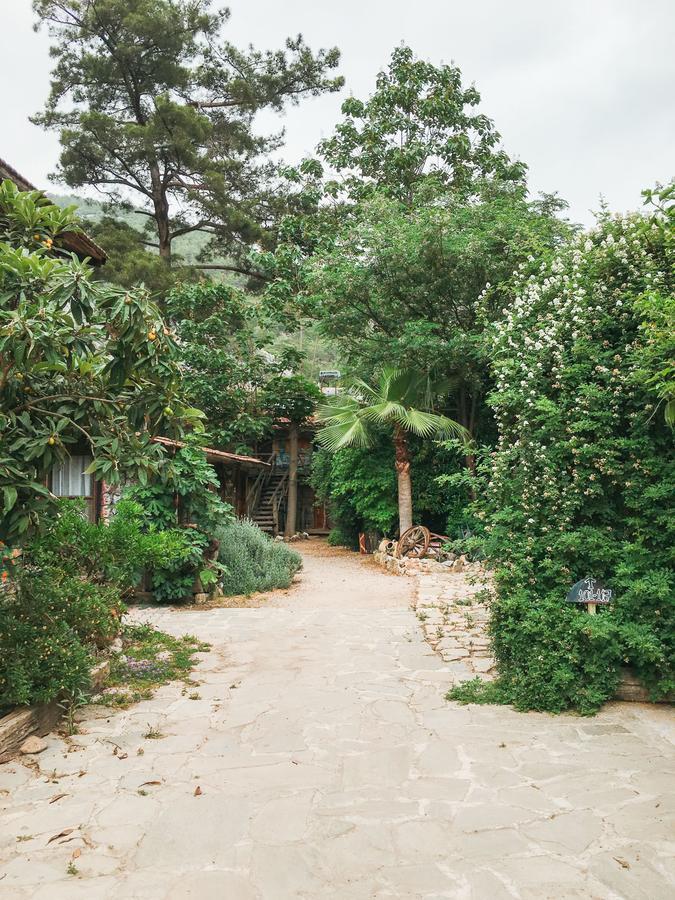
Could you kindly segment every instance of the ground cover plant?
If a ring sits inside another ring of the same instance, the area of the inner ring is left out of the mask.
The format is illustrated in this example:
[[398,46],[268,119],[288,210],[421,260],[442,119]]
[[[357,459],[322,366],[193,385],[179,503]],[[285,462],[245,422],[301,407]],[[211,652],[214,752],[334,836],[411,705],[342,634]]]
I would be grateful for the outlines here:
[[[499,683],[485,688],[487,694],[525,709],[594,711],[615,692],[622,665],[630,665],[657,698],[675,689],[675,590],[672,498],[675,494],[674,435],[658,405],[662,389],[644,374],[655,355],[652,329],[645,326],[647,312],[659,322],[673,304],[672,205],[651,215],[601,216],[597,227],[558,253],[523,264],[513,282],[513,302],[492,332],[495,387],[491,399],[499,430],[498,446],[484,460],[485,495],[476,508],[484,527],[482,546],[495,568],[495,590],[490,628],[499,671]],[[564,601],[569,587],[585,576],[596,577],[615,591],[614,603],[594,617]],[[481,690],[475,684],[455,691],[453,696],[479,696]],[[672,192],[665,191],[660,199],[672,204]]]
[[299,554],[283,543],[274,541],[257,527],[252,521],[238,520],[217,528],[215,534],[219,542],[218,559],[223,568],[221,576],[221,590],[226,595],[249,594],[262,591],[289,587],[294,575],[302,568],[302,560]]
[[195,663],[195,655],[209,651],[210,645],[190,635],[184,635],[178,638],[161,631],[148,624],[125,623],[121,632],[121,647],[111,655],[109,674],[100,693],[93,698],[94,702],[123,708],[131,703],[150,698],[158,686],[172,681],[184,681],[186,688],[197,686],[189,677]]

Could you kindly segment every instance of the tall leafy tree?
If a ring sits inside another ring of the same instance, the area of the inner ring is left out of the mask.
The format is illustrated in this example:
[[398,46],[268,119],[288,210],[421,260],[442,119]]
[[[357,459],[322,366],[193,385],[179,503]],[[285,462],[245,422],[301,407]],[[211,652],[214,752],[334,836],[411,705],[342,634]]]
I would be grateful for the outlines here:
[[273,337],[254,298],[232,285],[202,281],[177,287],[165,299],[166,314],[178,340],[184,389],[193,404],[205,412],[211,438],[217,446],[245,450],[268,435],[277,418],[300,423],[313,411],[318,389],[297,373],[303,356],[291,348],[273,355],[267,348]]
[[413,525],[413,512],[411,466],[412,462],[408,437],[411,433],[429,440],[456,437],[464,438],[467,434],[460,424],[431,410],[434,391],[429,379],[411,370],[399,370],[383,368],[374,387],[361,379],[354,379],[347,391],[319,408],[318,415],[325,424],[318,434],[318,441],[329,450],[336,451],[346,447],[368,447],[374,444],[374,428],[390,428],[395,452],[395,463],[398,486],[399,526],[401,534]]
[[280,111],[304,97],[338,89],[343,79],[329,75],[338,64],[339,52],[335,48],[314,53],[300,36],[287,40],[282,51],[240,50],[223,37],[230,10],[213,11],[211,0],[33,0],[39,23],[46,23],[54,42],[51,51],[56,62],[46,107],[33,121],[59,132],[63,152],[55,177],[73,186],[93,185],[115,200],[132,198],[147,214],[162,258],[169,262],[175,237],[197,230],[206,232],[228,261],[218,267],[249,273],[245,250],[253,241],[263,244],[284,202],[269,155],[281,145],[283,134],[258,135],[254,128],[255,115],[264,109]]
[[162,469],[163,450],[150,439],[159,433],[180,438],[185,427],[199,423],[200,413],[183,402],[175,340],[145,290],[127,291],[93,281],[89,265],[58,253],[59,235],[78,228],[72,210],[63,210],[50,204],[40,192],[20,193],[10,181],[0,184],[0,513],[0,540],[17,541],[40,522],[41,515],[55,500],[45,485],[51,467],[64,461],[71,451],[83,446],[93,458],[92,471],[111,483],[125,474],[143,480]]
[[511,302],[506,287],[513,271],[532,254],[558,243],[570,229],[554,215],[561,203],[553,198],[531,202],[526,199],[524,189],[502,190],[495,187],[483,190],[480,197],[469,203],[451,193],[440,196],[432,203],[417,200],[412,206],[377,194],[362,202],[304,266],[303,307],[305,314],[318,318],[323,333],[339,347],[350,368],[367,374],[395,359],[399,365],[425,371],[450,380],[449,410],[473,436],[480,428],[484,397],[489,385],[487,359],[483,332],[485,324],[501,316],[503,306]]
[[528,199],[525,164],[512,160],[501,147],[499,135],[490,119],[479,111],[480,94],[474,86],[464,86],[460,70],[454,65],[438,66],[416,59],[408,46],[395,49],[387,69],[378,75],[375,91],[368,100],[349,99],[342,105],[344,116],[331,137],[321,143],[318,151],[338,177],[324,183],[324,197],[309,225],[290,220],[281,231],[286,240],[274,254],[273,280],[265,295],[280,307],[282,297],[304,316],[319,321],[321,330],[347,361],[349,368],[367,377],[381,366],[413,367],[452,381],[447,410],[472,434],[491,428],[491,417],[483,400],[490,386],[483,334],[485,323],[499,316],[506,297],[502,286],[526,257],[558,243],[569,233],[569,226],[556,216],[566,205],[552,194],[537,200]]
[[526,167],[521,163],[512,161],[499,145],[500,137],[491,120],[477,110],[481,97],[475,86],[464,87],[460,69],[453,65],[438,66],[415,58],[412,49],[402,45],[394,50],[388,68],[378,73],[375,93],[366,101],[350,97],[342,105],[343,121],[337,125],[334,135],[320,143],[319,153],[342,178],[330,186],[334,192],[344,189],[352,199],[360,199],[378,190],[395,199],[410,203],[421,189],[427,194],[450,191],[465,197],[473,196],[478,182],[487,179],[516,184],[523,182]]

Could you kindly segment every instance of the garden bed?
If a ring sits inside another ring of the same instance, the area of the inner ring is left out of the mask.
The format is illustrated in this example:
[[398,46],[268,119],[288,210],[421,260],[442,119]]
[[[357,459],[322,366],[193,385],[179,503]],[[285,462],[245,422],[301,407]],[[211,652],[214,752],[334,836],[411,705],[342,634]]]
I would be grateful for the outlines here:
[[[13,710],[0,718],[0,763],[6,762],[17,754],[25,740],[32,736],[42,737],[52,731],[65,714],[66,710],[62,700],[55,699],[50,702]],[[108,676],[110,668],[110,661],[106,659],[96,664],[91,671],[91,692],[94,693],[100,689]]]

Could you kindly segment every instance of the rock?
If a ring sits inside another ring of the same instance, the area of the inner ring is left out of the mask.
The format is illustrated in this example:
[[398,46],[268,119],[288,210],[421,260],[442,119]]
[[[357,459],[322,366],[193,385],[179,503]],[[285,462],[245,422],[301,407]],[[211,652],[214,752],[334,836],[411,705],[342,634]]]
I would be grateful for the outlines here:
[[296,542],[300,539],[298,534],[293,534],[295,535],[291,535],[288,539],[289,542]]
[[207,602],[209,598],[208,594],[204,592],[198,592],[193,595],[193,599],[195,604],[203,604]]
[[283,543],[284,541],[284,537],[281,535],[279,534],[275,536],[274,541],[278,543]]
[[111,652],[118,653],[122,651],[123,646],[122,639],[118,637],[111,643],[110,648]]
[[308,540],[310,539],[310,537],[309,533],[305,532],[302,532],[301,535],[303,539]]
[[[170,661],[172,657],[172,652],[165,650],[158,653],[155,657],[157,661],[165,662]],[[194,596],[199,596],[198,594]]]
[[32,754],[37,754],[42,752],[47,749],[47,742],[42,738],[34,735],[27,738],[20,747],[20,753],[25,755]]
[[466,560],[465,556],[461,556],[455,560],[452,566],[452,571],[456,573],[460,573],[464,571],[465,562]]

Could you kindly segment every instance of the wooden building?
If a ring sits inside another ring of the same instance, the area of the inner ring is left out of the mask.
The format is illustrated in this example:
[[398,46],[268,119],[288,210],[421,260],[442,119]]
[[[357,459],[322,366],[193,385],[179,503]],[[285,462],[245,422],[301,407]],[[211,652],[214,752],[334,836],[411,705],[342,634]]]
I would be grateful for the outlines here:
[[[47,485],[56,496],[72,499],[84,499],[89,517],[92,522],[104,520],[109,517],[120,495],[120,487],[97,479],[85,471],[93,460],[87,451],[75,451],[60,465],[54,466]],[[219,496],[232,505],[237,516],[252,516],[255,510],[251,506],[254,495],[253,489],[259,475],[272,469],[271,464],[256,458],[231,453],[204,446],[205,456],[215,469],[220,483]],[[165,447],[169,454],[183,446],[181,442],[157,436],[154,441]]]

